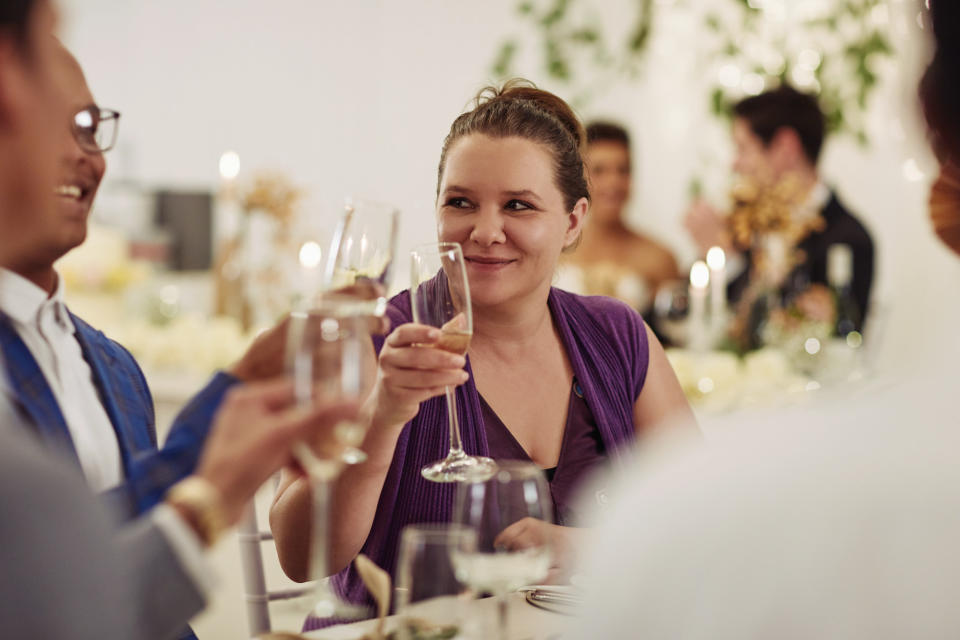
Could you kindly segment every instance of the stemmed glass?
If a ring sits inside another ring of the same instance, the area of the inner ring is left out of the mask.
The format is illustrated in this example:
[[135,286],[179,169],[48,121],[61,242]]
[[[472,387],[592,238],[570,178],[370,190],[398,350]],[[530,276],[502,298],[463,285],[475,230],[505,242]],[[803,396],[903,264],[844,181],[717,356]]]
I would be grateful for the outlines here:
[[[370,318],[384,315],[396,246],[400,212],[393,206],[348,197],[324,261],[320,242],[312,241],[302,244],[299,255],[304,289],[300,309],[292,314],[287,337],[287,368],[294,381],[297,402],[305,407],[328,400],[361,400],[372,385],[376,369],[370,334]],[[359,447],[370,423],[362,419],[336,425],[324,442],[296,445],[294,455],[307,473],[311,489],[312,534],[309,573],[318,581],[310,597],[310,612],[317,617],[357,618],[369,614],[369,609],[344,602],[331,591],[325,579],[328,575],[330,491],[344,464],[362,463],[366,456]]]
[[546,540],[521,550],[509,550],[504,546],[502,535],[505,529],[527,517],[551,523],[553,519],[553,505],[547,482],[541,469],[532,463],[517,461],[502,461],[494,475],[486,480],[461,483],[457,489],[453,522],[476,531],[476,540],[466,540],[451,553],[457,577],[477,591],[492,593],[498,598],[498,623],[501,640],[506,640],[508,627],[507,596],[512,591],[545,579],[551,565],[552,550]]
[[[287,366],[293,380],[296,402],[304,408],[331,401],[361,401],[372,385],[375,369],[367,318],[355,317],[334,318],[320,313],[293,312],[287,339]],[[312,534],[309,573],[317,582],[312,596],[311,613],[322,618],[334,616],[342,618],[363,617],[369,609],[344,602],[333,593],[324,579],[328,575],[330,488],[343,468],[345,452],[361,444],[370,422],[362,416],[355,420],[341,422],[328,431],[322,441],[296,444],[293,452],[309,478],[312,500]]]
[[[442,333],[435,347],[453,353],[466,354],[472,337],[473,321],[469,285],[462,250],[459,244],[442,242],[424,245],[411,252],[411,303],[414,322],[440,328]],[[454,387],[446,387],[445,392],[450,442],[450,449],[446,458],[422,468],[421,473],[428,480],[438,482],[454,482],[480,477],[488,477],[496,470],[496,465],[491,458],[466,455],[462,446]]]
[[[386,310],[388,292],[392,276],[399,227],[399,211],[392,205],[351,197],[346,199],[342,214],[332,238],[320,279],[320,289],[307,298],[312,313],[335,318],[360,317],[382,317]],[[366,453],[353,446],[343,449],[343,461],[349,464],[356,464],[366,460]]]
[[419,637],[459,637],[464,636],[465,604],[473,599],[473,594],[467,585],[457,579],[452,563],[452,555],[455,550],[469,550],[476,546],[476,534],[471,528],[445,523],[407,525],[401,534],[398,556],[395,601],[397,615],[400,619],[400,638]]

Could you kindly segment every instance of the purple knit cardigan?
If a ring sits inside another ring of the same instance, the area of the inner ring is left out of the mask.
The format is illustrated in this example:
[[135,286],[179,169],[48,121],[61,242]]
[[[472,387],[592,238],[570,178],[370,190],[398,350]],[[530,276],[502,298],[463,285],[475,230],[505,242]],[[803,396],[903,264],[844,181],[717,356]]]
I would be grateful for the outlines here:
[[[607,452],[616,460],[620,449],[634,440],[633,406],[645,382],[649,351],[645,328],[641,316],[624,304],[611,298],[578,296],[555,288],[550,291],[548,304],[587,403],[595,418]],[[445,402],[442,396],[421,403],[419,414],[401,431],[379,501],[373,525],[361,551],[381,567],[394,574],[400,532],[406,524],[450,521],[456,486],[425,481],[419,473],[422,466],[446,456],[449,445]],[[471,376],[470,381],[458,388],[456,394],[464,449],[468,454],[487,455],[488,449],[478,393]],[[352,565],[332,578],[335,589],[350,602],[369,602],[365,587]],[[409,292],[405,291],[391,300],[387,313],[393,327],[412,321]],[[384,342],[381,338],[376,345],[378,352]],[[307,628],[317,627],[308,620]]]

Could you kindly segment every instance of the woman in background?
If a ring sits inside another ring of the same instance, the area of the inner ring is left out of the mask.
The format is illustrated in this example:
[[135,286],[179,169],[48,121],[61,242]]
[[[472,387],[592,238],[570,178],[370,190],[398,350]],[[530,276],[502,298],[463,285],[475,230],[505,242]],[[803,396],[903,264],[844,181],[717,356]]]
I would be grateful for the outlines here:
[[587,143],[585,155],[591,199],[590,212],[579,247],[564,257],[557,284],[561,288],[588,295],[607,295],[617,297],[642,313],[648,312],[659,286],[678,277],[677,263],[671,251],[651,238],[628,227],[625,222],[626,206],[630,198],[632,166],[629,135],[623,127],[612,123],[595,122],[586,127]]

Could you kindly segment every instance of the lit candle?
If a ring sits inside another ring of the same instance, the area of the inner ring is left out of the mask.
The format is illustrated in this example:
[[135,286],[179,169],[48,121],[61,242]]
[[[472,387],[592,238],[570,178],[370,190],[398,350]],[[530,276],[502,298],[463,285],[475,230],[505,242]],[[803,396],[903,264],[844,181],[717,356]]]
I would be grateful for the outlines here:
[[230,185],[238,177],[240,169],[240,159],[238,153],[234,151],[226,151],[221,156],[219,162],[219,169],[220,175],[225,185]]
[[226,151],[220,156],[219,163],[220,186],[217,193],[216,208],[214,215],[214,234],[218,242],[228,241],[241,233],[241,213],[238,198],[236,180],[240,171],[240,157],[235,151]]
[[320,279],[320,265],[322,261],[322,248],[316,241],[306,241],[299,250],[299,259],[301,278],[301,299],[304,305],[308,308],[316,303],[315,299],[319,291]]
[[701,351],[707,348],[707,335],[705,319],[707,290],[710,280],[710,272],[707,264],[702,261],[698,261],[693,264],[690,273],[688,332],[688,343],[691,349]]
[[726,293],[726,264],[725,251],[716,245],[707,252],[706,261],[710,271],[711,324],[717,329],[721,327],[723,322],[727,304]]

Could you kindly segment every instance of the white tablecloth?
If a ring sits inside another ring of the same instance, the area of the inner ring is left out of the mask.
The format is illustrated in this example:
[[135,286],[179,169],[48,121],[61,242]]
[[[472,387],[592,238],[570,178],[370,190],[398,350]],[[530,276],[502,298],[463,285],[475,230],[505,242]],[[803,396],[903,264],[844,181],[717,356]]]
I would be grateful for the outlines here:
[[[572,618],[567,615],[550,612],[527,603],[523,594],[515,593],[509,596],[509,622],[510,640],[560,640],[564,631],[568,629]],[[472,634],[458,637],[478,640],[482,638],[497,638],[497,604],[495,598],[484,598],[470,603],[464,628],[472,630]],[[317,640],[355,640],[376,627],[376,621],[369,620],[347,625],[342,625],[304,634],[309,638]],[[387,623],[387,631],[392,630],[398,621],[397,616],[390,616]]]

